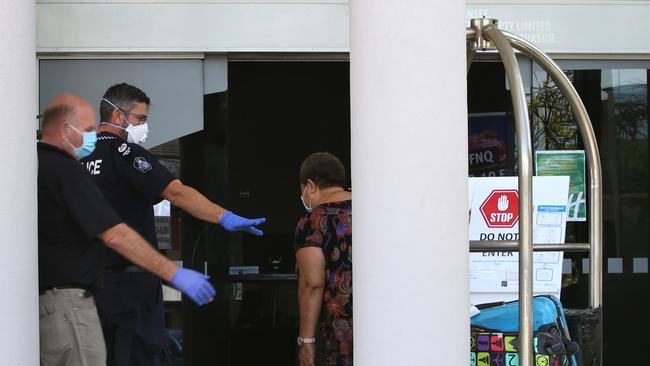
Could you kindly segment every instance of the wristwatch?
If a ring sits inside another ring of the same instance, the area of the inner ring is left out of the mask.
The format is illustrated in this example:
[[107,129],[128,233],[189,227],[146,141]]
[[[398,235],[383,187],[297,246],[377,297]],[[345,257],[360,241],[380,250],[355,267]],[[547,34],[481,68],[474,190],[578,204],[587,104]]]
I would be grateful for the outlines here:
[[298,337],[297,338],[297,344],[298,346],[302,346],[304,344],[314,343],[316,342],[316,338],[305,338],[300,336]]

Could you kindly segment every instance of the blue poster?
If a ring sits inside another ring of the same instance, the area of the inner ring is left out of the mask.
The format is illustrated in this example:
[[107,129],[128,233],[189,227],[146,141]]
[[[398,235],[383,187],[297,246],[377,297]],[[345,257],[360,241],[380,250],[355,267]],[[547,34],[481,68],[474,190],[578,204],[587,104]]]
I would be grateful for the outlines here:
[[468,155],[469,177],[485,177],[508,176],[514,175],[514,139],[512,131],[513,127],[511,116],[504,112],[500,113],[490,113],[470,114],[468,124]]

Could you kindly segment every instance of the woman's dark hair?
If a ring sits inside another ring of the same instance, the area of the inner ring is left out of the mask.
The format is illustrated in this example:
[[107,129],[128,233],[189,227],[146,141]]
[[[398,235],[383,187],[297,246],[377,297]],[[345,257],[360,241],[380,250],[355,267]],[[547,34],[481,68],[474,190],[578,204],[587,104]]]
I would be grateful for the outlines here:
[[332,187],[339,187],[346,188],[347,180],[345,168],[340,160],[332,154],[327,152],[318,152],[307,157],[302,163],[300,168],[299,177],[301,184],[306,184],[309,178],[321,189]]

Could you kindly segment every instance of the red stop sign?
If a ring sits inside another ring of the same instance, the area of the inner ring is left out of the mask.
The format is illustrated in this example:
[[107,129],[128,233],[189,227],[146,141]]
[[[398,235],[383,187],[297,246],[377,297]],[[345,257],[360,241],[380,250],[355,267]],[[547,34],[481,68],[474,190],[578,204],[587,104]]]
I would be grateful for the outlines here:
[[519,204],[518,199],[518,190],[493,190],[480,207],[481,213],[488,227],[493,228],[511,228],[518,222],[518,208]]

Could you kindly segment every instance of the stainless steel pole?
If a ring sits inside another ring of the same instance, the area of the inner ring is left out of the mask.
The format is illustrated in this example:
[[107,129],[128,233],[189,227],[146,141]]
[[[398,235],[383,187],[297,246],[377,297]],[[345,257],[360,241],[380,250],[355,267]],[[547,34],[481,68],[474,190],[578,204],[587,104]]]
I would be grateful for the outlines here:
[[518,157],[519,177],[518,181],[519,195],[519,297],[519,365],[526,366],[533,366],[533,340],[532,319],[533,312],[532,305],[533,289],[532,272],[533,268],[532,217],[532,175],[533,171],[532,160],[532,145],[527,102],[517,60],[510,42],[495,25],[488,25],[483,28],[484,35],[494,43],[502,60],[510,86],[515,119],[518,150]]
[[589,195],[589,222],[590,262],[589,274],[590,282],[589,305],[594,309],[601,307],[602,303],[602,178],[600,158],[597,142],[593,128],[585,108],[577,92],[562,70],[551,58],[529,42],[518,36],[507,32],[501,32],[509,40],[514,48],[522,52],[540,65],[552,78],[569,102],[573,113],[576,119],[584,143],[588,172],[590,180]]
[[475,38],[477,33],[475,29],[470,28],[466,28],[466,38],[467,42],[466,47],[467,57],[466,66],[467,72],[468,74],[475,54],[475,52],[471,46],[472,43],[475,42]]

